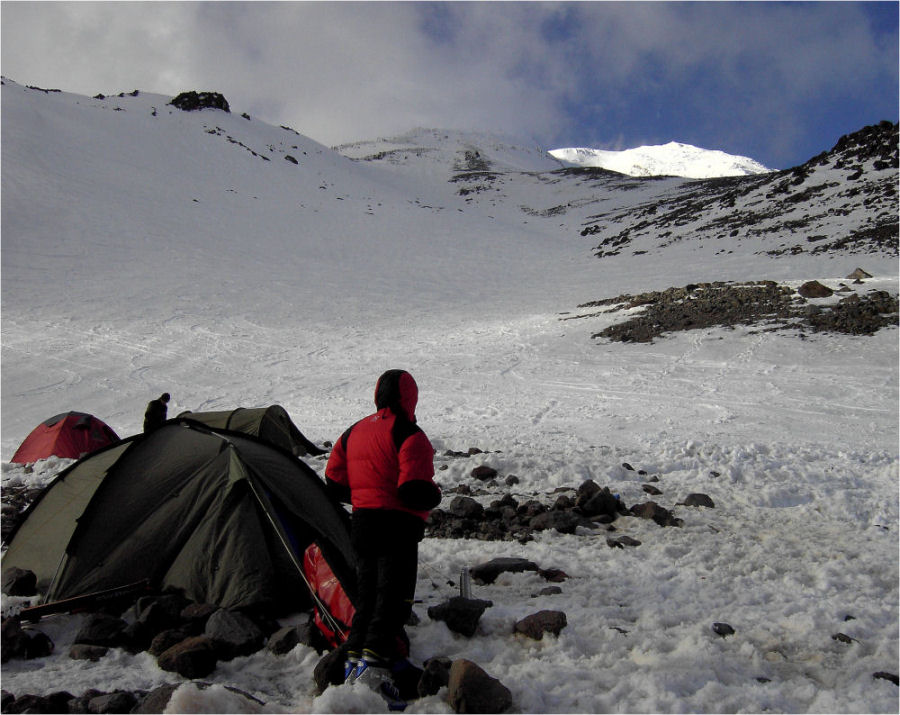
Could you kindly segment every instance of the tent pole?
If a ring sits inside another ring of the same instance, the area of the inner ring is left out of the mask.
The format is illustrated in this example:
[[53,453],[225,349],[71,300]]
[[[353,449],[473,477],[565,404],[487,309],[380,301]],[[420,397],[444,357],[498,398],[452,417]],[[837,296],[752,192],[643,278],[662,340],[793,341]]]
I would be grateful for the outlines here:
[[304,570],[292,548],[288,539],[282,528],[272,516],[274,510],[268,497],[258,488],[252,476],[248,471],[247,480],[251,488],[283,546],[301,578],[307,586],[312,597],[330,627],[341,636],[342,640],[346,640],[346,634],[332,615],[325,604],[320,599],[304,573]]

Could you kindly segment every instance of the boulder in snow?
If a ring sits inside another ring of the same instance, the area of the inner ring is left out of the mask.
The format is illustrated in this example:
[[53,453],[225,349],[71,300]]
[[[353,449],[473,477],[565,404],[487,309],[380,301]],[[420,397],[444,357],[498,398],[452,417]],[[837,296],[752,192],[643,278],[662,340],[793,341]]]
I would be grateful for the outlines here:
[[436,606],[429,607],[427,613],[432,620],[444,621],[449,629],[468,637],[472,637],[476,632],[479,619],[485,610],[494,604],[490,600],[473,599],[456,596]]
[[492,677],[474,662],[464,659],[454,660],[450,669],[447,700],[456,713],[503,713],[512,706],[512,693],[498,680]]
[[565,613],[561,611],[543,610],[532,614],[517,622],[513,630],[535,640],[542,640],[544,633],[551,633],[556,637],[567,624],[567,618]]

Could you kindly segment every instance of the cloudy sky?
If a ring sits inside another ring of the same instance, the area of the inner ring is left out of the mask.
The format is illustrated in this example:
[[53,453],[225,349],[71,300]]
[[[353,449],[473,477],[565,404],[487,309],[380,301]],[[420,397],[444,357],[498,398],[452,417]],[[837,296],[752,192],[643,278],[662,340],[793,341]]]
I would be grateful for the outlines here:
[[898,2],[545,2],[5,2],[0,3],[0,71],[13,81],[89,95],[137,90],[173,95],[188,89],[223,92],[234,111],[290,127],[327,145],[398,134],[415,127],[469,129],[515,135],[549,149],[576,146],[615,149],[677,141],[749,156],[773,168],[788,168],[832,147],[841,135],[884,119],[898,120]]

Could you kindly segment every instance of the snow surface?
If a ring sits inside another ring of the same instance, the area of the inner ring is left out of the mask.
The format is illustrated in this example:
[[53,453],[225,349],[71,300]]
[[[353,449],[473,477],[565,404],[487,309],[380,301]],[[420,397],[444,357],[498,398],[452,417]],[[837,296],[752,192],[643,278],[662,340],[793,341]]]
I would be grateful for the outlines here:
[[[613,344],[590,339],[616,316],[561,320],[590,300],[704,280],[737,279],[819,280],[834,287],[859,264],[876,277],[854,290],[897,290],[897,259],[883,256],[717,255],[680,244],[656,253],[597,261],[579,228],[600,206],[622,210],[674,185],[670,180],[594,188],[553,175],[503,173],[488,191],[460,195],[447,160],[369,160],[332,151],[292,131],[219,111],[180,113],[155,94],[98,99],[33,90],[4,79],[2,102],[2,456],[6,461],[35,424],[66,409],[95,413],[123,436],[139,431],[146,402],[165,390],[172,394],[171,412],[282,404],[309,439],[321,444],[370,411],[375,380],[386,368],[407,367],[420,383],[419,422],[438,450],[436,464],[446,503],[479,463],[519,477],[512,496],[550,502],[588,478],[609,486],[629,505],[647,500],[640,485],[658,475],[659,502],[685,521],[681,529],[625,517],[615,527],[643,543],[634,549],[609,549],[605,530],[541,534],[530,543],[426,539],[421,546],[412,660],[440,655],[472,659],[511,690],[517,712],[898,712],[898,686],[872,674],[898,671],[898,330],[862,337],[754,332],[745,328],[684,332],[650,344]],[[65,615],[39,624],[57,645],[50,658],[2,664],[2,688],[15,694],[149,688],[182,681],[168,712],[368,712],[380,707],[343,685],[316,696],[311,675],[320,655],[301,645],[281,658],[264,652],[218,665],[206,691],[158,668],[151,656],[113,651],[94,665],[66,656],[81,617]],[[492,600],[473,638],[462,637],[426,617],[427,608],[455,595],[458,570],[501,556],[524,557],[569,574],[559,595],[534,596],[547,585],[536,573],[506,574],[489,586],[473,585],[474,597]],[[542,171],[508,145],[447,135],[423,148],[458,160],[473,149],[524,172]],[[544,608],[565,611],[569,625],[557,636],[534,641],[512,634],[515,621]],[[3,462],[2,487],[46,484],[69,461],[52,458],[29,469]],[[410,703],[408,712],[451,713],[442,693]],[[677,506],[691,491],[710,494],[715,509]],[[733,625],[736,635],[722,639],[710,627],[719,620]],[[465,460],[442,455],[471,446],[485,451]],[[221,686],[238,687],[266,704],[258,706]],[[487,505],[508,489],[502,485],[477,498]],[[568,202],[566,214],[535,210]],[[856,639],[848,644],[831,639],[839,631]],[[3,597],[4,613],[23,600]],[[325,459],[309,460],[321,475]]]
[[672,141],[663,145],[644,146],[618,151],[583,148],[562,148],[549,151],[552,156],[568,164],[577,166],[602,168],[633,176],[674,176],[699,179],[767,173],[773,171],[751,158],[733,155],[717,150],[702,149],[691,145]]

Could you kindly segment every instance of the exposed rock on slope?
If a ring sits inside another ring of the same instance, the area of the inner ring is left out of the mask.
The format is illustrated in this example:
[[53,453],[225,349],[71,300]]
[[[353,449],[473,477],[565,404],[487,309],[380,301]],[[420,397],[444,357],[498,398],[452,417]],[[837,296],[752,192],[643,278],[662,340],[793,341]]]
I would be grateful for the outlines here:
[[[640,308],[641,312],[620,323],[609,326],[591,337],[623,342],[650,342],[666,333],[703,328],[759,325],[768,330],[793,329],[861,335],[871,335],[882,327],[898,325],[898,297],[880,289],[859,295],[844,285],[841,290],[849,294],[838,302],[822,305],[811,302],[789,287],[770,281],[736,284],[728,282],[703,283],[633,295],[624,295],[583,304],[579,308],[601,308],[605,310],[563,319],[586,318],[619,311]],[[816,292],[816,296],[822,297],[826,294]]]
[[588,217],[581,234],[601,238],[594,251],[598,257],[616,255],[628,248],[637,254],[687,240],[719,243],[719,252],[733,252],[749,241],[753,252],[774,256],[807,252],[813,254],[841,250],[848,253],[882,252],[895,257],[898,253],[898,124],[882,122],[841,138],[833,149],[795,168],[766,175],[687,182],[645,203]]

